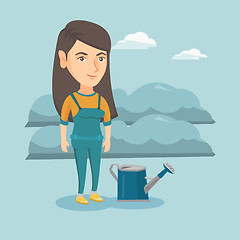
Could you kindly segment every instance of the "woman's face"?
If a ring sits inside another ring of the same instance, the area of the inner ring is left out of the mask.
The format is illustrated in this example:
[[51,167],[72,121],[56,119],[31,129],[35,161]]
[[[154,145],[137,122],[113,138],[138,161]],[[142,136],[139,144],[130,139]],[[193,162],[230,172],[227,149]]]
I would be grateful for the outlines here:
[[93,87],[97,85],[101,80],[106,70],[107,66],[107,51],[101,50],[88,45],[78,40],[77,40],[73,46],[70,50],[67,55],[67,60],[66,57],[65,51],[59,50],[58,54],[60,59],[60,64],[62,68],[66,67],[72,76],[81,84],[85,86]]

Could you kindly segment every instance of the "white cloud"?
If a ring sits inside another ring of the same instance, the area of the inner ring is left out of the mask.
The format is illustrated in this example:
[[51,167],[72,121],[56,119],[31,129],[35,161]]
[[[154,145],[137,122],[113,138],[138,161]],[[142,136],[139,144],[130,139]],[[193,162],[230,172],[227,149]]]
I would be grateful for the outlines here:
[[203,54],[197,49],[193,48],[193,49],[183,51],[179,54],[174,55],[172,58],[172,60],[199,60],[201,58],[207,58],[207,55]]
[[156,47],[156,43],[154,39],[149,38],[147,34],[143,32],[137,32],[134,34],[129,34],[122,40],[118,41],[116,45],[111,48],[114,49],[147,49],[151,47]]

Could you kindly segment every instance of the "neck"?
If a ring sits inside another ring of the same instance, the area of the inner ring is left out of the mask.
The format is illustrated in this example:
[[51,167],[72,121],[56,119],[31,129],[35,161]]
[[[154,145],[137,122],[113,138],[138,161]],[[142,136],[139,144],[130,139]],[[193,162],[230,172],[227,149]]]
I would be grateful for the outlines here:
[[80,87],[81,88],[77,91],[80,93],[85,94],[90,94],[94,93],[93,87],[87,86],[85,86],[81,84]]

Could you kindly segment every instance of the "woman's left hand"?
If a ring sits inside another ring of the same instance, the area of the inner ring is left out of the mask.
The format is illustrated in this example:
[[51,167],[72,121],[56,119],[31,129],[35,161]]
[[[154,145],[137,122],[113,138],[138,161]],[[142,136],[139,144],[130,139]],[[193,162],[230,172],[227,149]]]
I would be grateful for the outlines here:
[[105,145],[104,152],[108,152],[110,150],[110,146],[111,146],[110,140],[105,140],[103,143],[102,147],[104,147]]

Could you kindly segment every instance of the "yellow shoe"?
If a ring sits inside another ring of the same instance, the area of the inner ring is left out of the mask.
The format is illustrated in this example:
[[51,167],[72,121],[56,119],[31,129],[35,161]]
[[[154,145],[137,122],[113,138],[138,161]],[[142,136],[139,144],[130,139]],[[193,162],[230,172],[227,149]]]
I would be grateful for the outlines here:
[[76,202],[79,203],[84,204],[88,204],[87,198],[86,200],[84,197],[85,196],[77,196],[76,198]]
[[90,196],[90,200],[98,202],[103,202],[103,199],[97,194],[99,193],[91,193]]

